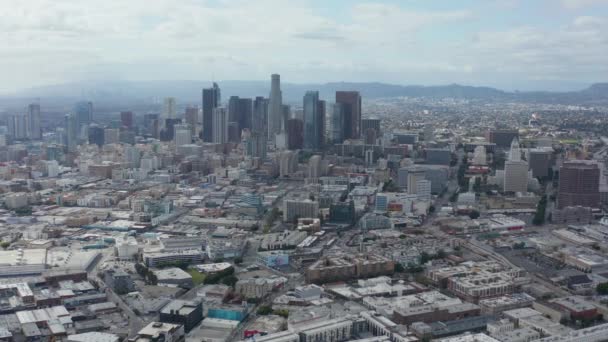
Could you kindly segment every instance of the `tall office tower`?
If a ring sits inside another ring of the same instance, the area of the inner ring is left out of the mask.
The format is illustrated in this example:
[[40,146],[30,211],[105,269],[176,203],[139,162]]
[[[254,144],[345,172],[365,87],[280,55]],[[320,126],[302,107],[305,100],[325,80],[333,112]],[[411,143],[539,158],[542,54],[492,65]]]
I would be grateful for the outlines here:
[[268,130],[267,126],[268,116],[268,99],[261,97],[256,97],[253,103],[253,108],[251,132],[256,132],[263,133],[264,136],[267,136],[267,132]]
[[426,173],[425,169],[421,168],[413,167],[412,168],[408,168],[407,177],[407,190],[408,194],[417,194],[418,186],[418,182],[426,179]]
[[247,146],[247,155],[256,158],[266,159],[267,143],[266,135],[262,133],[256,132],[252,132],[250,136],[247,141],[246,148]]
[[174,126],[175,131],[174,138],[174,142],[176,147],[192,143],[192,134],[190,125],[186,124],[179,124]]
[[65,142],[68,151],[71,152],[75,151],[77,146],[77,141],[78,123],[76,114],[66,114],[64,118]]
[[40,104],[30,104],[28,107],[29,131],[30,139],[36,140],[40,140],[42,138],[41,123]]
[[120,134],[119,133],[119,129],[113,128],[105,128],[104,131],[104,144],[115,144],[119,143]]
[[304,125],[304,148],[314,150],[321,149],[323,137],[321,135],[324,126],[323,123],[324,115],[320,111],[319,95],[318,91],[307,91],[303,99]]
[[88,127],[88,138],[89,144],[95,144],[99,146],[99,147],[103,146],[105,141],[104,138],[104,129],[101,127],[97,125],[94,124]]
[[177,118],[173,118],[171,119],[165,119],[164,122],[164,127],[160,132],[160,140],[163,141],[171,141],[174,139],[175,133],[175,125],[177,125],[181,124],[181,119]]
[[427,124],[424,126],[424,130],[423,133],[425,142],[427,142],[427,143],[434,140],[435,138],[434,136],[435,130],[432,124]]
[[487,140],[491,143],[495,143],[499,147],[505,148],[509,147],[513,140],[514,139],[519,138],[519,134],[518,130],[503,130],[497,129],[495,130],[489,130],[486,135]]
[[544,178],[549,176],[550,171],[553,161],[553,150],[552,146],[547,148],[540,148],[530,149],[528,153],[528,157],[529,167],[532,172],[532,176],[536,178]]
[[199,111],[197,107],[187,107],[185,111],[185,123],[189,125],[190,125],[191,135],[196,137],[197,133],[198,121]]
[[139,168],[140,166],[141,157],[141,153],[139,149],[134,146],[130,145],[125,145],[123,149],[123,154],[125,161],[129,166],[129,168]]
[[14,115],[7,116],[8,135],[9,134],[15,139],[19,140],[28,138],[29,116],[22,114]]
[[134,116],[133,112],[129,111],[124,111],[120,113],[122,127],[127,127],[125,128],[129,129],[133,128],[134,124]]
[[238,122],[239,112],[239,102],[240,98],[237,96],[231,96],[228,100],[228,121],[231,122]]
[[239,130],[241,131],[245,129],[252,129],[253,108],[253,102],[251,98],[240,98],[238,106],[239,110],[238,113],[237,121],[239,125]]
[[89,101],[82,101],[78,102],[74,105],[74,110],[76,125],[76,132],[80,132],[80,127],[91,124],[93,120],[93,103]]
[[425,201],[430,201],[431,199],[431,181],[424,179],[416,181],[416,194],[418,198],[419,199]]
[[214,143],[226,143],[228,140],[228,114],[225,108],[218,107],[214,109],[213,114],[213,130],[212,134]]
[[340,103],[343,107],[344,123],[344,139],[359,139],[361,130],[361,114],[362,110],[361,105],[361,97],[358,91],[336,91],[335,97],[336,103]]
[[322,157],[319,155],[314,155],[309,159],[308,166],[308,178],[314,179],[318,178],[322,176]]
[[119,130],[119,142],[126,144],[129,144],[134,145],[135,143],[135,132],[132,130]]
[[381,120],[378,118],[363,118],[365,119],[361,119],[361,132],[365,132],[367,130],[371,128],[371,129],[375,130],[377,136],[381,136],[381,129],[380,124],[381,126]]
[[325,100],[319,100],[318,103],[318,108],[319,120],[320,122],[318,126],[319,132],[318,134],[319,138],[319,148],[324,148],[326,143],[326,109],[327,105]]
[[511,148],[509,154],[509,159],[505,162],[504,173],[504,192],[527,192],[528,178],[528,163],[521,160],[521,151],[519,147],[519,143],[517,138],[514,138],[511,144]]
[[202,133],[202,140],[206,142],[214,142],[213,134],[214,124],[213,125],[214,110],[220,105],[221,101],[221,92],[219,86],[214,82],[212,88],[206,88],[202,90],[202,107],[203,111],[202,126],[203,124]]
[[303,133],[304,127],[302,120],[295,118],[287,120],[287,135],[288,139],[287,148],[290,150],[302,149],[304,141]]
[[341,144],[344,140],[344,108],[342,104],[337,103],[332,106],[332,112],[330,122],[330,129],[331,131],[330,138],[333,144]]
[[600,208],[600,196],[599,187],[601,174],[599,165],[594,161],[589,161],[578,160],[574,161],[568,161],[564,162],[559,171],[558,204],[559,209],[570,206],[581,206],[595,208]]
[[280,87],[280,75],[276,74],[271,74],[271,89],[269,98],[268,111],[268,138],[274,141],[275,135],[281,132],[284,124],[283,119],[282,93]]
[[228,142],[237,143],[241,142],[241,136],[238,122],[228,122]]
[[162,115],[163,120],[164,119],[171,119],[176,118],[176,114],[177,110],[176,105],[176,101],[174,97],[168,97],[164,99]]
[[160,131],[159,114],[155,113],[149,113],[144,115],[144,127],[147,133],[148,134],[155,138],[158,138],[159,136]]

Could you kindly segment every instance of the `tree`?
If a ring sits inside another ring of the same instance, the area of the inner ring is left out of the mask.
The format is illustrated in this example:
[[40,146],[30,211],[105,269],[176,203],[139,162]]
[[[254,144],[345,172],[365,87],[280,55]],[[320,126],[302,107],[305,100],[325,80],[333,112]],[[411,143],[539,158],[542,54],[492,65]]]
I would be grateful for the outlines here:
[[0,247],[5,250],[10,246],[10,242],[6,241],[3,241],[0,243]]
[[406,272],[405,271],[405,269],[401,263],[395,263],[394,271],[398,273]]
[[241,264],[243,262],[243,258],[241,257],[237,257],[234,259],[234,263],[237,265]]
[[608,282],[604,282],[606,283],[600,283],[596,286],[596,290],[598,294],[603,295],[608,295]]
[[537,205],[536,211],[532,222],[535,225],[540,225],[544,224],[545,220],[546,210],[547,200],[547,196],[543,195],[539,201]]
[[472,219],[476,219],[480,217],[480,215],[479,211],[475,210],[474,210],[469,213],[469,217]]
[[233,287],[234,287],[238,279],[237,277],[233,275],[229,275],[221,279],[221,283],[228,286]]
[[260,306],[257,311],[257,314],[260,315],[268,315],[272,313],[273,311],[271,307],[266,305],[262,306]]

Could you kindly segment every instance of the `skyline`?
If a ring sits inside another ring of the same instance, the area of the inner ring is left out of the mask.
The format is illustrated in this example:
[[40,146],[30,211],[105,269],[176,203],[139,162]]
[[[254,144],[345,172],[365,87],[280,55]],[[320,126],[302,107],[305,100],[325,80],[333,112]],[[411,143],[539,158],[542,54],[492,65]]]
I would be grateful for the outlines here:
[[0,5],[5,42],[0,60],[7,81],[0,86],[0,93],[5,94],[32,87],[92,80],[97,81],[119,80],[140,81],[163,80],[265,80],[270,73],[278,73],[291,83],[332,82],[381,82],[403,85],[433,85],[454,83],[495,87],[506,90],[571,90],[608,79],[608,69],[603,60],[608,51],[608,41],[602,33],[608,28],[608,0],[523,1],[511,0],[483,1],[462,1],[457,3],[380,1],[333,1],[329,4],[305,0],[286,3],[274,0],[246,1],[203,1],[189,0],[174,4],[167,0],[118,2],[66,1],[56,2],[40,0],[23,3],[11,0]]

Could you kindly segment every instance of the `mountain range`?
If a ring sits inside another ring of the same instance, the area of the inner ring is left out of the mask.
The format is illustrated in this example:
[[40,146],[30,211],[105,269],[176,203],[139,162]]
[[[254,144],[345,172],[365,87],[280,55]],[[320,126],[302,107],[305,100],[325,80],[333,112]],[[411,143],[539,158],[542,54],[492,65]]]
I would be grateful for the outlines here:
[[[608,83],[596,83],[582,90],[562,92],[538,91],[505,91],[489,87],[480,87],[455,84],[434,86],[398,85],[375,82],[336,82],[319,84],[302,84],[282,83],[283,101],[299,103],[307,90],[319,90],[321,98],[332,101],[336,90],[359,90],[364,99],[391,98],[397,97],[450,98],[485,101],[490,102],[518,102],[600,106],[608,105]],[[163,98],[169,96],[175,97],[180,105],[200,105],[202,88],[211,86],[211,82],[197,81],[106,81],[102,82],[80,82],[30,88],[11,95],[0,96],[0,105],[7,107],[25,104],[38,99],[48,105],[68,104],[84,99],[92,101],[98,105],[114,106],[119,105],[160,104]],[[235,95],[243,97],[268,96],[270,83],[266,81],[218,81],[222,94],[222,100],[226,101],[229,96]]]

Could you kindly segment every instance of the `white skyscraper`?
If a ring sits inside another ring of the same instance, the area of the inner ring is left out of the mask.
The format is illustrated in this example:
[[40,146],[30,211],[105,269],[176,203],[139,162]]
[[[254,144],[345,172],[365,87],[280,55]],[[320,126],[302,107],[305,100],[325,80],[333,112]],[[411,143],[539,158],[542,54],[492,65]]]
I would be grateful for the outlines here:
[[190,127],[190,125],[175,125],[175,132],[174,139],[176,147],[184,145],[189,144],[192,142],[192,131]]
[[227,112],[225,108],[215,108],[213,112],[213,143],[226,143],[228,140],[228,116]]
[[282,93],[280,87],[280,75],[276,74],[271,74],[271,89],[269,98],[268,113],[268,133],[269,139],[274,140],[276,134],[280,133],[283,129],[284,122],[283,121],[283,116]]
[[169,119],[177,117],[176,116],[176,102],[175,98],[171,97],[168,97],[164,99],[164,100],[162,116],[162,124],[164,124],[165,120],[165,119]]
[[486,165],[487,161],[487,156],[485,147],[481,145],[478,145],[474,150],[473,165]]
[[518,140],[514,138],[511,144],[511,149],[509,153],[509,159],[505,162],[504,175],[504,192],[527,192],[528,184],[528,163],[521,160],[521,153]]

